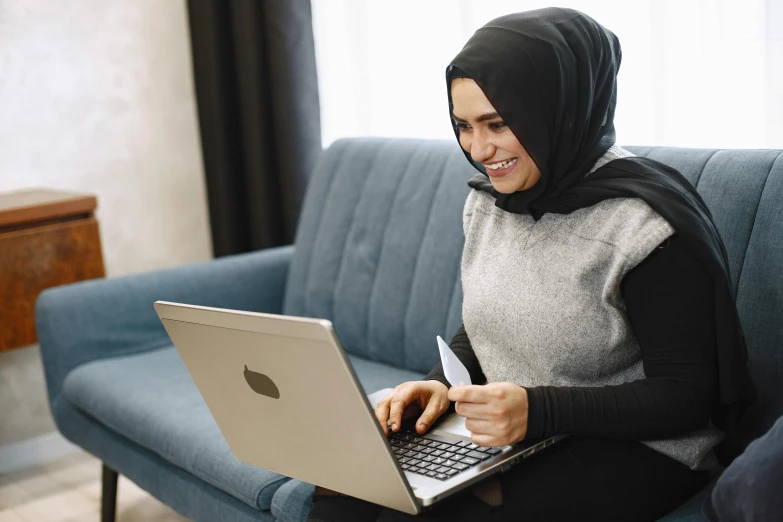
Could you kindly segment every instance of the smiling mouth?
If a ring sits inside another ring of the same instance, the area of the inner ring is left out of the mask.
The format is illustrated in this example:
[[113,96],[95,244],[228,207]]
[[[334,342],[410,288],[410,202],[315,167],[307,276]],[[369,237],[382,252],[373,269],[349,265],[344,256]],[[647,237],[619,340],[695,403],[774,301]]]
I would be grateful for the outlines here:
[[517,157],[505,160],[491,164],[484,164],[488,175],[492,177],[500,177],[505,175],[512,171],[517,163],[518,159]]

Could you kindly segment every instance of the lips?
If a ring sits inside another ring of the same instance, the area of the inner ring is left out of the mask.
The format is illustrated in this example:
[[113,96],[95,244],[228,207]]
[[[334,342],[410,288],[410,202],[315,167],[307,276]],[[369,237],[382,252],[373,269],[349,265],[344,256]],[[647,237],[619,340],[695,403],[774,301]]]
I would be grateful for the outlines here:
[[508,166],[501,168],[493,169],[489,167],[485,164],[485,169],[488,175],[493,178],[497,178],[502,177],[508,174],[513,171],[515,167],[518,162],[518,158],[514,158],[512,162]]

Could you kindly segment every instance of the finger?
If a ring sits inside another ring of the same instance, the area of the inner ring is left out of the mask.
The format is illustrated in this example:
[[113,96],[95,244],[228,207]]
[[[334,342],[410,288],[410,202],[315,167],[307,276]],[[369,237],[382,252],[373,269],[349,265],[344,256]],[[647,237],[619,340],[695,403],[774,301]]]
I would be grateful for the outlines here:
[[417,394],[414,389],[408,387],[402,389],[395,394],[391,401],[389,418],[391,422],[391,428],[394,432],[398,431],[400,426],[405,407],[416,398]]
[[480,446],[489,447],[501,447],[505,445],[501,443],[497,437],[493,435],[483,434],[473,434],[471,438],[474,443]]
[[492,420],[492,410],[485,404],[459,401],[455,403],[455,410],[458,415],[468,418],[472,418],[486,420]]
[[432,397],[428,403],[422,414],[417,421],[416,430],[419,434],[425,433],[433,423],[448,407],[448,402],[438,398]]
[[467,418],[465,424],[466,429],[475,435],[476,434],[496,436],[496,430],[491,422],[484,420],[479,419]]
[[448,392],[448,399],[455,402],[459,401],[477,403],[484,403],[489,402],[490,397],[485,386],[479,385],[469,385],[465,386],[461,386],[451,387]]
[[390,394],[380,401],[377,405],[374,411],[375,415],[383,430],[385,435],[388,435],[388,430],[387,426],[389,417],[389,405],[394,394]]

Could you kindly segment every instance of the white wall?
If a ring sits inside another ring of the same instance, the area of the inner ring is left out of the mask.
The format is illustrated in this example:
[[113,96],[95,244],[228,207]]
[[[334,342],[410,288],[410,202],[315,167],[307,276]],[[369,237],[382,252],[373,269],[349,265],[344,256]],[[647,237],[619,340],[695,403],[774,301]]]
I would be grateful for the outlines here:
[[477,29],[496,16],[553,5],[575,8],[590,15],[617,34],[624,53],[618,77],[618,103],[615,121],[619,144],[730,148],[783,148],[783,0],[539,0],[396,0],[392,2],[369,2],[365,0],[312,0],[321,112],[322,140],[325,147],[339,137],[363,135],[455,139],[448,115],[444,69]]
[[209,259],[211,250],[185,6],[184,0],[0,0],[0,179],[0,191],[36,186],[42,186],[91,192],[98,195],[100,223],[107,274],[112,276]]
[[[98,211],[107,275],[114,276],[204,260],[212,257],[192,72],[185,0],[0,0],[0,191],[40,186],[91,192],[98,195]],[[0,446],[51,431],[38,350],[32,347],[0,355]]]

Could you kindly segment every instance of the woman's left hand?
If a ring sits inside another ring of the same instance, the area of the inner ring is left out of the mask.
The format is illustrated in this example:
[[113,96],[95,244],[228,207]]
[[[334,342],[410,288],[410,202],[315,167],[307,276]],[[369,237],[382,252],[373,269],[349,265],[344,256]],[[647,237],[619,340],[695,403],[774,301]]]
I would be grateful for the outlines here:
[[528,402],[526,389],[513,383],[503,382],[484,385],[462,385],[450,388],[448,394],[449,400],[456,402],[456,413],[467,418],[465,426],[472,434],[472,441],[477,445],[496,447],[513,444],[525,438],[528,420]]

